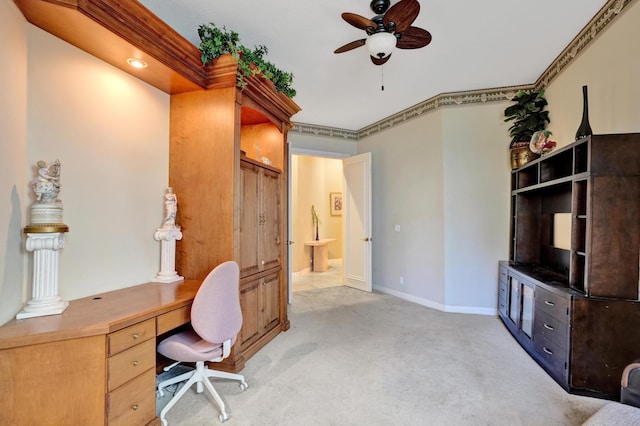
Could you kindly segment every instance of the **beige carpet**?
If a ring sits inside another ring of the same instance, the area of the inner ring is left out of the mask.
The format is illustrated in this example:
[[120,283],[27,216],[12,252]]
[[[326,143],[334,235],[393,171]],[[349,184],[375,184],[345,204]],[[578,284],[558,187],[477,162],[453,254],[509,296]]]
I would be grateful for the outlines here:
[[[607,401],[569,395],[547,375],[517,344],[496,317],[443,313],[384,294],[363,292],[340,286],[295,292],[290,310],[291,330],[280,335],[248,361],[243,371],[250,388],[243,393],[235,383],[215,381],[214,385],[228,404],[231,417],[225,425],[579,425]],[[218,413],[210,398],[190,390],[167,416],[170,425],[216,425]]]

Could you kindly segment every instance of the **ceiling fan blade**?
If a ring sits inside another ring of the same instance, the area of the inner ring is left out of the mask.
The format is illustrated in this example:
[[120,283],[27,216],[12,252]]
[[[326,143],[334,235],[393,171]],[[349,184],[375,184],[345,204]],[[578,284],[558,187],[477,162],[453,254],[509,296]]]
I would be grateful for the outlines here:
[[401,0],[390,8],[383,17],[383,22],[386,29],[388,24],[392,22],[395,23],[395,32],[402,32],[409,28],[418,16],[420,10],[420,6],[417,0]]
[[381,65],[387,62],[389,59],[391,55],[390,53],[389,55],[383,58],[377,58],[373,56],[370,56],[370,57],[372,61],[375,65]]
[[344,20],[353,26],[359,29],[365,30],[370,27],[375,30],[377,27],[376,23],[369,19],[359,15],[352,13],[348,13],[346,12],[341,15]]
[[431,42],[432,38],[431,34],[426,30],[416,27],[410,27],[400,34],[397,42],[396,47],[402,49],[415,49],[423,47],[427,45]]
[[363,39],[359,40],[353,41],[342,46],[334,51],[335,54],[346,52],[359,47],[365,45],[366,39]]

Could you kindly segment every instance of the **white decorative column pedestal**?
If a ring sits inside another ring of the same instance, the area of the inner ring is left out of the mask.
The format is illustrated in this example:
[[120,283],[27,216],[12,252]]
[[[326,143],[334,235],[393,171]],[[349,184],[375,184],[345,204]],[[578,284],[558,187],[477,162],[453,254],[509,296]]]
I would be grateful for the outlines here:
[[151,282],[157,282],[170,283],[180,281],[184,279],[183,277],[178,275],[175,269],[175,262],[176,240],[182,240],[182,234],[179,227],[175,226],[174,228],[158,228],[154,234],[154,239],[161,242],[161,270]]
[[64,301],[58,294],[58,278],[59,250],[64,247],[64,234],[69,228],[65,225],[57,225],[53,226],[28,226],[24,228],[27,235],[26,250],[34,253],[33,262],[32,297],[16,316],[17,319],[21,319],[62,313],[68,307],[68,302]]
[[16,316],[17,319],[60,314],[68,307],[68,302],[64,301],[58,294],[58,280],[59,250],[64,247],[64,233],[69,232],[69,227],[63,223],[63,202],[57,198],[60,191],[60,177],[61,165],[59,159],[50,163],[40,160],[37,164],[38,172],[36,178],[31,181],[36,199],[30,209],[30,223],[23,229],[27,236],[26,245],[26,250],[33,253],[33,270],[31,298]]

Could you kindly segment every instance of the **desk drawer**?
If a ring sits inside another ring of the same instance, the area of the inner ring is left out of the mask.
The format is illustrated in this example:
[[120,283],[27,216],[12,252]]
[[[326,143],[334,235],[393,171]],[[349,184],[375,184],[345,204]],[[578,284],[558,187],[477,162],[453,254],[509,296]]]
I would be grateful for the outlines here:
[[157,334],[160,335],[166,332],[174,329],[186,323],[190,322],[190,317],[191,307],[190,305],[170,311],[157,317]]
[[543,363],[553,375],[564,383],[566,383],[567,377],[567,367],[568,361],[566,348],[548,340],[542,336],[540,336],[534,340],[534,350],[542,360]]
[[562,321],[554,317],[543,311],[537,311],[535,316],[534,333],[535,339],[539,336],[543,336],[550,341],[558,345],[562,349],[566,351],[568,347],[568,325],[566,321]]
[[508,281],[508,269],[506,266],[500,265],[499,268],[499,281],[502,282],[507,283]]
[[149,369],[155,367],[156,357],[156,350],[155,339],[150,339],[145,342],[135,346],[112,357],[108,358],[108,391],[113,390]]
[[144,425],[154,419],[155,415],[156,402],[155,397],[155,369],[150,369],[138,377],[119,388],[113,392],[109,393],[107,403],[107,413],[109,426],[119,426]]
[[535,302],[536,306],[536,310],[544,311],[555,318],[563,322],[568,322],[568,315],[569,299],[568,295],[554,293],[537,286],[536,291]]
[[153,318],[131,326],[119,331],[112,333],[108,335],[108,356],[110,356],[118,353],[140,343],[155,337],[156,333],[156,320]]

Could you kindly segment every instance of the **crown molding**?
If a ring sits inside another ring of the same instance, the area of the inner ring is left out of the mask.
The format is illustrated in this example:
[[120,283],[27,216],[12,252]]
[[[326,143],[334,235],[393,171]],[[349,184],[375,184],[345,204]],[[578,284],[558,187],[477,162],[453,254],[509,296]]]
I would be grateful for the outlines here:
[[359,140],[395,126],[444,106],[457,106],[509,100],[520,90],[527,90],[531,89],[540,90],[546,88],[560,73],[566,67],[627,7],[637,0],[609,0],[596,14],[542,74],[535,83],[524,85],[439,94],[420,103],[356,131],[329,128],[315,125],[295,123],[294,131],[301,133],[317,135],[342,139],[347,139],[344,135],[349,135],[348,140]]
[[525,90],[532,89],[534,85],[523,85],[519,86],[514,86],[458,92],[443,93],[429,99],[418,104],[370,125],[358,131],[358,139],[364,138],[412,119],[445,106],[456,106],[483,103],[504,101],[512,99],[519,90]]
[[342,129],[328,127],[302,123],[294,123],[294,127],[289,132],[316,136],[320,136],[338,139],[342,139],[346,141],[358,141],[358,133],[357,131]]

